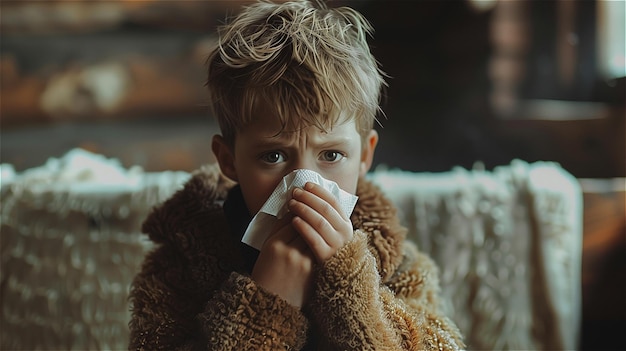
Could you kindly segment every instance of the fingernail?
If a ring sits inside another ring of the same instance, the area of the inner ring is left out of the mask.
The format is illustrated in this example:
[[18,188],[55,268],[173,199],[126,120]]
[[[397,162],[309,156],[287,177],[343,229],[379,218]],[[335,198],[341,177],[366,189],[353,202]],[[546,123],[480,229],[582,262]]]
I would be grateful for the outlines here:
[[314,186],[313,183],[309,182],[307,182],[304,187],[307,190],[311,190],[313,187]]
[[296,195],[300,194],[302,191],[302,189],[298,188],[294,188],[293,194]]

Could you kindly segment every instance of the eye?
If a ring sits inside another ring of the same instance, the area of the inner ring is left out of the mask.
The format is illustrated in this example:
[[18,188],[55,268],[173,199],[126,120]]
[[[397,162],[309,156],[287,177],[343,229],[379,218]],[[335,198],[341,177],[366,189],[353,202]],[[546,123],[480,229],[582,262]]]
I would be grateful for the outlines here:
[[337,162],[344,158],[345,157],[343,153],[342,153],[338,151],[330,150],[328,151],[324,151],[321,156],[321,159],[326,162]]
[[272,164],[286,161],[284,156],[281,152],[275,151],[270,151],[272,152],[268,152],[261,155],[260,159],[265,162],[268,163]]

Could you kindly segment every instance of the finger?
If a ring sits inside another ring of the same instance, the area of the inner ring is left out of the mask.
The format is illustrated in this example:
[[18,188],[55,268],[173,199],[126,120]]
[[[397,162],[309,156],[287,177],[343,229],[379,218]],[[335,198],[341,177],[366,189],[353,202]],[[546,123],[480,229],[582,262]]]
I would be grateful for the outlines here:
[[327,260],[334,252],[334,251],[325,240],[312,226],[300,217],[294,217],[292,221],[294,227],[299,234],[300,232],[300,239],[307,245],[315,260],[321,263]]
[[[313,183],[307,183],[304,190],[302,189],[294,189],[293,196],[294,199],[305,204],[321,215],[323,217],[337,230],[344,228],[346,223],[349,221],[333,195],[322,187]],[[307,190],[308,187],[311,191]]]
[[300,235],[296,232],[291,223],[293,216],[292,214],[289,214],[284,217],[275,221],[270,229],[270,233],[263,246],[265,247],[267,244],[279,242],[286,244],[290,242],[295,238]]
[[[311,230],[313,235],[320,237],[324,241],[327,246],[334,247],[341,247],[345,238],[341,238],[345,233],[337,230],[324,215],[309,206],[308,204],[292,199],[289,203],[290,211],[298,218],[306,223],[306,226],[294,226],[300,234],[305,234],[300,230]],[[334,216],[337,216],[336,212],[328,204],[323,205],[335,212]],[[336,221],[341,221],[341,219],[337,217]],[[317,201],[322,201],[321,199],[317,198]],[[310,196],[315,197],[312,193]]]
[[344,220],[349,220],[348,216],[344,212],[336,196],[322,186],[318,184],[310,182],[307,182],[304,187],[305,190],[314,194],[328,203],[337,211]]
[[276,219],[271,228],[271,232],[276,232],[283,228],[283,227],[287,226],[291,224],[291,219],[293,218],[293,214],[289,213],[285,214],[281,219]]

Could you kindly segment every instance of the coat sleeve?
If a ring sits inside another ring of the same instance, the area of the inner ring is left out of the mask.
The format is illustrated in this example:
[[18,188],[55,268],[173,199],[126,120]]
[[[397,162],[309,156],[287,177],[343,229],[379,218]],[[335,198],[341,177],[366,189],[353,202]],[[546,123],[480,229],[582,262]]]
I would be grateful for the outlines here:
[[327,349],[392,350],[458,350],[464,347],[459,332],[452,322],[439,312],[437,299],[438,287],[436,266],[425,256],[419,253],[409,242],[405,242],[404,259],[397,272],[383,285],[376,266],[376,260],[368,250],[366,234],[357,230],[353,240],[341,249],[319,269],[315,292],[310,304],[311,312]]
[[259,287],[249,278],[234,272],[208,297],[197,293],[196,284],[192,283],[184,260],[166,247],[162,247],[147,257],[143,270],[137,275],[130,293],[132,315],[130,323],[130,350],[265,350],[298,349],[302,347],[306,340],[307,321],[302,312],[277,296],[266,291]]
[[278,296],[267,291],[257,285],[249,277],[233,273],[216,295],[207,305],[205,312],[200,317],[202,328],[208,336],[208,343],[211,350],[300,350],[306,341],[307,320],[299,309],[292,306]]

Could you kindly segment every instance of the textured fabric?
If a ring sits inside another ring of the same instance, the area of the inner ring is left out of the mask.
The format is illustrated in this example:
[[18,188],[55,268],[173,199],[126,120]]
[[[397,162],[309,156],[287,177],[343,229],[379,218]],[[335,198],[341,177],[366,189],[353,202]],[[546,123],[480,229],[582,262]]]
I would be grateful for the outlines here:
[[45,165],[12,175],[5,173],[6,165],[2,165],[2,182],[0,208],[0,251],[1,255],[0,294],[2,309],[0,316],[0,350],[121,350],[127,348],[129,335],[128,324],[130,317],[127,300],[129,285],[139,269],[145,254],[154,246],[140,234],[140,227],[151,207],[169,198],[189,177],[189,173],[177,172],[145,173],[137,168],[123,169],[117,161],[75,149],[60,159],[50,159]]
[[484,350],[575,350],[578,345],[581,316],[582,193],[577,180],[557,164],[548,162],[538,162],[531,164],[517,160],[506,166],[498,167],[493,171],[456,169],[450,172],[427,173],[381,170],[372,173],[370,177],[398,207],[400,220],[409,230],[407,237],[417,243],[441,268],[442,300],[447,313],[461,330],[469,349]]
[[439,307],[437,271],[433,263],[410,243],[404,241],[405,229],[399,225],[392,204],[368,181],[362,180],[356,190],[360,198],[352,215],[355,232],[354,239],[316,271],[315,291],[310,303],[301,311],[258,286],[247,276],[244,259],[236,236],[231,232],[221,204],[233,184],[222,177],[215,166],[197,171],[185,187],[153,212],[143,225],[143,229],[159,247],[149,254],[131,289],[132,316],[130,348],[140,350],[214,350],[281,349],[298,350],[315,346],[320,350],[456,350],[463,346],[461,338],[455,326],[441,314]]

